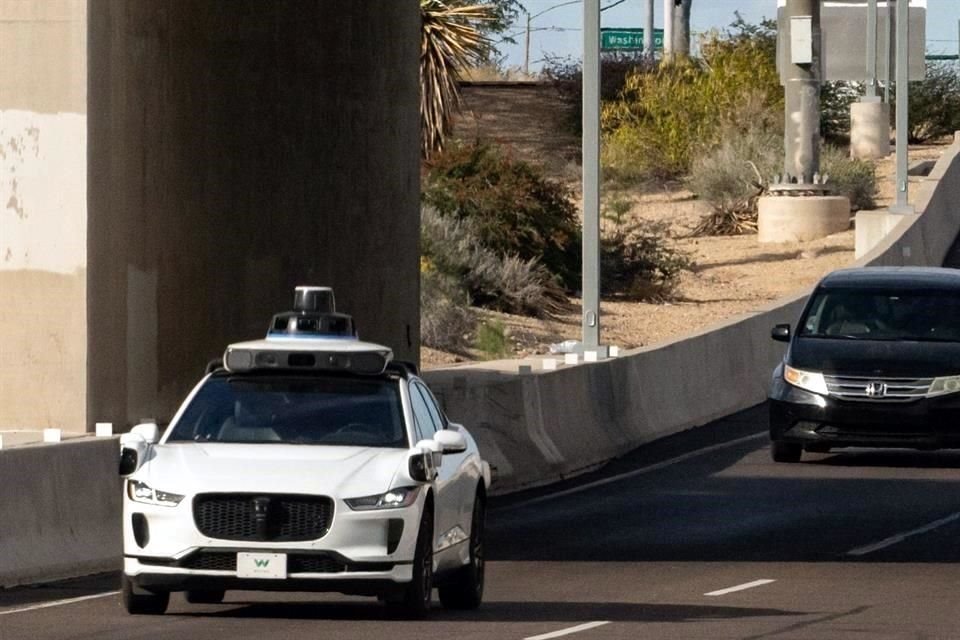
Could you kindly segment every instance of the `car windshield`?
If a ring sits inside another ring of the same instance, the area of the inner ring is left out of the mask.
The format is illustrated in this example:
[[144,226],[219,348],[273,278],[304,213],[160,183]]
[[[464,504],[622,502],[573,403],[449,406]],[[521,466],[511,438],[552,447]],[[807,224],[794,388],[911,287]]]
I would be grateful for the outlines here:
[[271,443],[382,447],[407,447],[407,442],[397,381],[383,378],[236,376],[213,376],[207,381],[192,400],[168,438],[167,442]]
[[906,291],[898,292],[865,290],[832,289],[816,292],[800,327],[799,336],[850,339],[928,341],[960,342],[960,291]]

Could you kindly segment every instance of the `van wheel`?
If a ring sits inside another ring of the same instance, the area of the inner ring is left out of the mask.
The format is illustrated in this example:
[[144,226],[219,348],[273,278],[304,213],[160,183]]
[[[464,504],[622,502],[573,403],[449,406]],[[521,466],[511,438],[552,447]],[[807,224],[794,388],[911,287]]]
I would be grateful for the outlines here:
[[460,569],[438,588],[439,598],[444,607],[448,609],[473,610],[480,606],[483,596],[485,572],[484,526],[485,518],[485,507],[482,496],[476,495],[472,518],[470,540],[470,556],[468,564]]
[[792,463],[796,463],[801,460],[803,449],[801,444],[785,442],[774,440],[771,445],[771,457],[775,462]]
[[124,607],[129,614],[138,615],[160,615],[164,614],[169,604],[170,592],[151,592],[137,588],[129,577],[121,575],[121,598]]

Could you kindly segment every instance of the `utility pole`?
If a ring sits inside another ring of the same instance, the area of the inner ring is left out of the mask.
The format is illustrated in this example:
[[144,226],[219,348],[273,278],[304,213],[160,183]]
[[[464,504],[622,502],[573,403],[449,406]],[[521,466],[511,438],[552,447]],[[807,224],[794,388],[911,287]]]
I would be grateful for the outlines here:
[[654,0],[645,0],[644,40],[644,53],[652,60],[655,54],[654,51]]
[[600,236],[599,210],[600,206],[600,71],[600,0],[583,0],[582,139],[583,224],[582,243],[582,346],[584,350],[599,351],[600,339],[600,294],[599,290],[600,256],[599,244]]
[[811,184],[815,174],[819,173],[821,52],[820,0],[786,0],[786,18],[790,26],[790,44],[784,64],[785,106],[785,156],[784,171],[788,180],[795,180],[802,184]]
[[897,169],[896,173],[897,195],[895,213],[911,213],[908,204],[908,168],[907,145],[908,141],[909,75],[909,0],[896,0],[896,165]]
[[531,34],[531,23],[532,19],[530,14],[527,13],[525,40],[524,70],[524,75],[529,77],[529,75],[530,40]]
[[874,99],[877,95],[877,84],[878,80],[877,67],[877,37],[878,33],[877,22],[878,11],[877,0],[868,0],[867,11],[866,58],[867,78],[865,96],[869,99]]
[[663,50],[663,59],[666,60],[672,58],[673,51],[674,13],[674,0],[664,0],[664,19]]

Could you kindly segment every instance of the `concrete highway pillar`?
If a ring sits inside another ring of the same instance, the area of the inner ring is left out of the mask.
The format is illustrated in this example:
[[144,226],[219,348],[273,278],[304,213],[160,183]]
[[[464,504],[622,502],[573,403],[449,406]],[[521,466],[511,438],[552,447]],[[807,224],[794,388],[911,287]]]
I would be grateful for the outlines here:
[[790,40],[787,44],[783,66],[785,93],[785,156],[784,173],[802,183],[812,183],[814,174],[819,171],[821,53],[820,0],[787,0],[786,15],[790,31]]
[[862,159],[877,159],[885,157],[890,153],[890,112],[888,104],[881,102],[877,99],[870,101],[860,101],[851,103],[851,123],[850,148],[852,157]]
[[334,286],[339,310],[353,314],[362,338],[392,346],[399,359],[419,360],[419,3],[415,0],[270,0],[89,0],[89,60],[88,419],[129,425],[144,417],[165,421],[202,373],[207,360],[221,355],[228,342],[264,336],[271,313],[290,308],[295,284]]

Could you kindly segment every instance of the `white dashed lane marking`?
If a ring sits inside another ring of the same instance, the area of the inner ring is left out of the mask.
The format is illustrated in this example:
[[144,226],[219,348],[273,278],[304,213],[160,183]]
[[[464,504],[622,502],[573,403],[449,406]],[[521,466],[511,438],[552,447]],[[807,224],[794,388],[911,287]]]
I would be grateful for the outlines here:
[[746,590],[766,585],[775,582],[775,580],[769,579],[760,579],[754,581],[731,587],[710,592],[704,594],[705,596],[712,597],[722,596],[732,593]]
[[548,640],[553,638],[557,638],[585,631],[610,624],[610,621],[597,621],[579,625],[565,629],[539,635],[526,637],[524,640]]
[[103,593],[72,598],[37,604],[19,608],[0,611],[0,616],[21,613],[65,605],[112,596],[118,595],[120,591],[112,591]]

